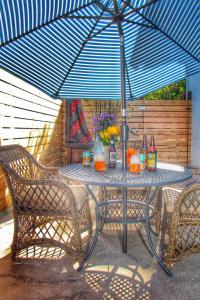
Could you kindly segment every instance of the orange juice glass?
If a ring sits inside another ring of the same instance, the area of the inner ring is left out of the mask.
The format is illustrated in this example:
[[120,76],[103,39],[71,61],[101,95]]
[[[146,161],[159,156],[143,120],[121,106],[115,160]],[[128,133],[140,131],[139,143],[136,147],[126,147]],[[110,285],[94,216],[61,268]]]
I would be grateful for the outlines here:
[[105,171],[106,169],[106,162],[104,161],[94,161],[94,169],[97,171]]
[[128,148],[127,151],[127,164],[130,165],[131,156],[135,154],[136,154],[136,150],[133,148]]
[[135,163],[132,164],[131,162],[130,166],[130,170],[129,168],[130,172],[135,173],[140,173],[140,164],[133,164]]

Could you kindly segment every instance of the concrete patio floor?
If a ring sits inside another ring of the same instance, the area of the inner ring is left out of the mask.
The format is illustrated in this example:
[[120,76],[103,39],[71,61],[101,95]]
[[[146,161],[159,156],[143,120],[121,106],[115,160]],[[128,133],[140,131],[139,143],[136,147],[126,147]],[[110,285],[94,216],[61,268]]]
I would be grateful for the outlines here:
[[[83,270],[79,273],[73,269],[71,258],[66,258],[48,263],[41,262],[41,263],[36,262],[25,264],[13,264],[11,260],[10,254],[0,259],[0,300],[29,300],[42,299],[49,300],[74,299],[87,300],[98,299],[113,299],[160,300],[196,300],[200,299],[199,293],[200,287],[200,255],[196,254],[177,263],[173,269],[174,278],[170,278],[154,263],[150,254],[144,245],[145,239],[144,229],[141,226],[139,232],[134,229],[129,231],[128,242],[128,254],[122,254],[119,239],[119,232],[113,228],[107,227],[100,235],[96,247],[92,256]],[[12,223],[8,223],[10,227],[12,227]],[[140,234],[143,238],[143,243],[140,237]],[[1,242],[3,237],[1,233]]]

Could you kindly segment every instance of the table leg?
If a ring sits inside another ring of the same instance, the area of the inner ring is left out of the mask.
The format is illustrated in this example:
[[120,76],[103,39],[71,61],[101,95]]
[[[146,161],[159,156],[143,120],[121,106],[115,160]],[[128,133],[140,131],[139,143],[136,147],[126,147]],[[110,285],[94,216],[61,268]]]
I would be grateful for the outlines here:
[[145,212],[145,216],[146,222],[145,221],[146,227],[146,229],[147,237],[152,254],[156,259],[161,268],[164,270],[169,277],[173,277],[173,275],[171,271],[165,266],[161,258],[156,251],[156,250],[153,243],[151,236],[151,228],[149,218],[150,220],[149,213],[149,207],[152,201],[154,193],[152,193],[152,191],[149,187],[149,189],[147,192],[147,199]]
[[[107,202],[108,198],[108,195],[106,187],[101,188],[103,189],[103,200],[104,198]],[[105,222],[104,218],[102,221],[101,219],[101,222],[99,226],[99,231],[101,232],[103,229]],[[105,207],[105,211],[104,215],[107,216],[108,210],[107,206]]]
[[127,188],[123,188],[122,190],[123,204],[123,228],[122,243],[122,247],[123,253],[127,253]]
[[79,268],[76,270],[80,271],[84,265],[86,261],[87,261],[94,250],[97,242],[99,231],[99,210],[98,201],[91,189],[90,189],[88,185],[86,185],[86,188],[88,192],[91,196],[94,201],[96,206],[95,207],[96,226],[95,233],[92,243],[86,253],[83,259],[80,264]]

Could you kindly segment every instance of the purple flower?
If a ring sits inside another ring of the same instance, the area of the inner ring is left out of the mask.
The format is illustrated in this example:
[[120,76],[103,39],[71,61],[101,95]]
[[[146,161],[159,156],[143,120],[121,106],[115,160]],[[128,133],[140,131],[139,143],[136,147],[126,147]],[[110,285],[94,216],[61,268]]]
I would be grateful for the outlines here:
[[103,122],[106,117],[106,113],[102,113],[100,116],[100,122]]
[[97,122],[99,121],[97,116],[93,116],[92,120],[93,118],[93,123],[95,124],[99,123]]
[[115,115],[113,114],[111,114],[111,118],[112,118],[114,122],[115,119]]
[[99,117],[95,116],[93,116],[92,121],[93,119],[93,124],[95,128],[95,132],[97,133],[101,131],[106,130],[109,126],[113,126],[115,123],[115,115],[113,113],[109,113],[103,112]]

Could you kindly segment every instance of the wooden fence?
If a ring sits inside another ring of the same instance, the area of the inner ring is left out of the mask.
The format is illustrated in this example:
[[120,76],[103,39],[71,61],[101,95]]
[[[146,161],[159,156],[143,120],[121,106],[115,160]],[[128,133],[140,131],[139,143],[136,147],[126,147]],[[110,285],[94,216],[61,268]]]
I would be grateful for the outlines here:
[[[45,165],[52,166],[61,164],[63,160],[63,139],[64,135],[63,126],[63,110],[62,101],[53,99],[29,85],[3,71],[1,75],[2,79],[0,83],[0,139],[1,145],[15,144],[19,144],[27,148],[27,150],[35,156],[35,158]],[[2,170],[0,170],[0,210],[1,210],[10,205],[10,201],[9,196]]]
[[[14,144],[20,144],[27,148],[40,162],[49,166],[58,165],[63,164],[63,155],[65,148],[65,132],[64,127],[67,121],[65,114],[64,106],[60,100],[55,100],[47,96],[33,87],[10,75],[3,71],[1,75],[2,79],[0,83],[0,141],[1,145]],[[191,103],[183,100],[151,101],[139,100],[128,104],[128,115],[127,119],[130,127],[134,129],[138,134],[137,138],[130,136],[131,141],[141,140],[144,133],[149,136],[154,133],[158,152],[158,156],[160,160],[183,165],[190,163],[190,158],[191,118],[190,120]],[[94,135],[92,121],[92,115],[108,109],[115,112],[118,117],[118,121],[120,124],[120,102],[98,102],[86,101],[82,101],[88,127],[92,135]],[[10,205],[10,200],[4,177],[0,169],[0,211]]]
[[[127,111],[127,120],[130,127],[137,133],[136,137],[130,135],[130,141],[135,141],[142,140],[143,134],[147,134],[149,140],[150,135],[154,135],[158,152],[158,158],[160,161],[179,164],[184,166],[190,164],[191,158],[191,101],[179,100],[138,100],[128,104]],[[92,116],[101,111],[108,110],[115,112],[118,117],[118,123],[120,123],[120,115],[121,107],[119,102],[103,103],[87,101],[83,101],[83,105],[86,119],[89,130],[94,136],[92,121]]]

